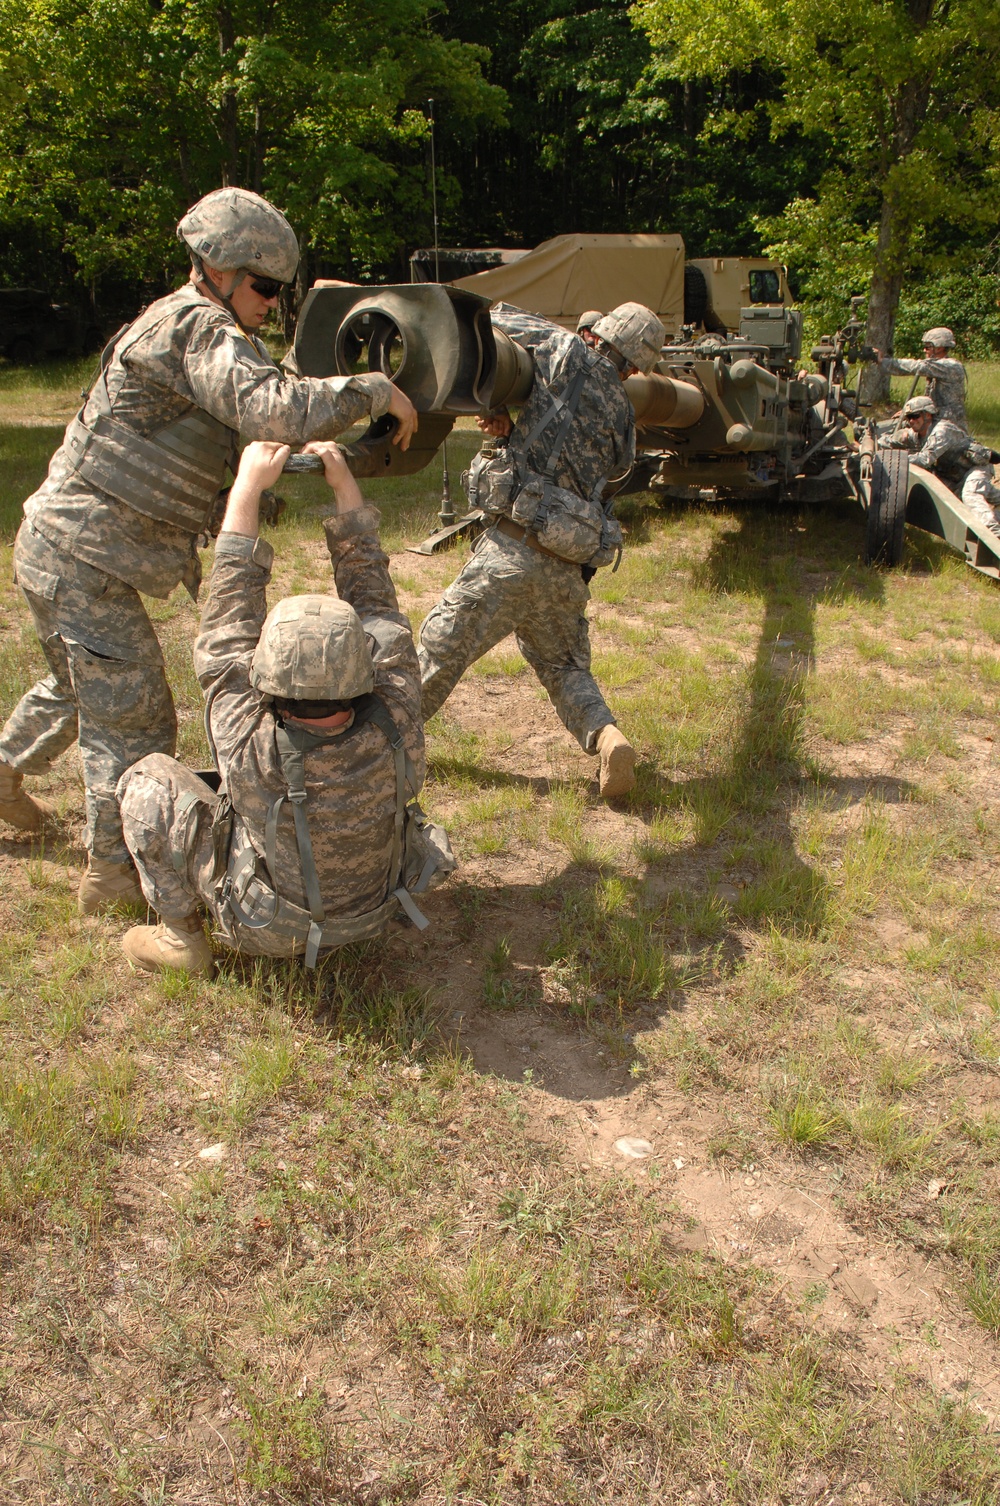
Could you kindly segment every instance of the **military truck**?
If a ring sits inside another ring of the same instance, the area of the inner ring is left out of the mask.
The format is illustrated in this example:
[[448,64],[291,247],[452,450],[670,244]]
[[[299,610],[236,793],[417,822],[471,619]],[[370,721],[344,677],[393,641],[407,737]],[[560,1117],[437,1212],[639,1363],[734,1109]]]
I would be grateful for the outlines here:
[[[898,564],[906,520],[947,540],[978,570],[1000,579],[1000,540],[935,477],[908,462],[905,452],[878,450],[874,428],[859,416],[857,392],[849,384],[851,367],[874,354],[861,345],[864,327],[858,297],[844,326],[811,349],[815,372],[800,375],[802,324],[800,311],[779,305],[750,305],[741,309],[738,334],[679,341],[665,346],[654,373],[626,381],[637,424],[637,460],[623,490],[647,489],[658,498],[717,499],[729,502],[820,503],[856,498],[867,514],[866,558],[873,563]],[[429,463],[459,416],[524,403],[534,379],[530,356],[490,322],[490,300],[462,287],[429,283],[381,287],[313,287],[304,303],[293,344],[292,365],[303,375],[321,377],[373,370],[389,376],[407,393],[421,414],[419,430],[407,453],[391,444],[394,421],[382,418],[348,452],[355,475],[411,474]],[[438,543],[475,521],[470,517],[442,530]],[[847,433],[852,421],[859,441]]]
[[684,328],[720,333],[738,332],[743,306],[791,303],[785,269],[780,263],[761,257],[719,257],[685,260],[684,238],[676,234],[646,233],[638,234],[566,234],[549,239],[532,250],[497,248],[418,248],[410,258],[411,282],[439,281],[485,297],[512,303],[575,330],[580,313],[592,308],[608,309],[627,300],[641,301],[658,313],[670,333],[680,335]]

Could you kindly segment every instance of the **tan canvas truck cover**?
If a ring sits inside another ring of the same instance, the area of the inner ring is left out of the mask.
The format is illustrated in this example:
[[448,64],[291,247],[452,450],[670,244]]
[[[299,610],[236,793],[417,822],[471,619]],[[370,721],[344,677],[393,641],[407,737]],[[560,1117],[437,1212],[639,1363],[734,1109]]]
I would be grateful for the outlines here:
[[551,238],[510,264],[454,280],[453,286],[539,314],[575,332],[580,313],[597,307],[606,312],[624,302],[640,302],[657,313],[670,333],[680,326],[684,316],[684,242],[680,235],[651,233],[606,235],[570,234]]

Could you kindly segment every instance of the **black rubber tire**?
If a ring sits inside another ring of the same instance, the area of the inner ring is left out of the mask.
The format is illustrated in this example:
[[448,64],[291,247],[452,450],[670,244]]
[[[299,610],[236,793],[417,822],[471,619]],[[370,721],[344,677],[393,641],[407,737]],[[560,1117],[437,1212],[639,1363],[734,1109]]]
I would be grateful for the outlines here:
[[867,564],[896,567],[902,560],[907,497],[909,461],[905,452],[898,450],[877,451],[874,457],[867,521],[865,559]]
[[709,297],[707,281],[701,269],[688,263],[684,268],[684,322],[693,326],[702,325],[709,303]]

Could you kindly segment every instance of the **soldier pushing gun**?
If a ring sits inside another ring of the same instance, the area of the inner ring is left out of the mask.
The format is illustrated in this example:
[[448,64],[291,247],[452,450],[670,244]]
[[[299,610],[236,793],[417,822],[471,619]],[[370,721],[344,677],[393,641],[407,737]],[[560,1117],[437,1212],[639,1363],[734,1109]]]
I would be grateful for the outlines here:
[[102,369],[77,417],[72,420],[41,487],[27,501],[13,556],[17,579],[33,616],[51,673],[23,696],[0,734],[0,818],[25,830],[40,830],[50,809],[23,790],[23,776],[43,772],[78,738],[85,782],[87,863],[77,902],[85,915],[113,903],[144,903],[123,831],[114,788],[125,769],[148,753],[172,754],[176,740],[176,717],[159,644],[138,592],[165,599],[180,581],[196,598],[200,576],[196,542],[208,525],[228,467],[235,471],[237,438],[295,444],[334,437],[363,416],[394,415],[404,449],[417,424],[411,401],[382,374],[315,379],[288,376],[276,366],[256,333],[296,270],[299,245],[281,212],[252,192],[226,187],[204,197],[181,219],[177,233],[192,255],[190,281],[154,303],[117,337],[102,359]]
[[513,630],[520,649],[543,684],[561,720],[586,751],[599,757],[599,787],[604,799],[620,798],[633,787],[635,755],[592,676],[586,607],[589,581],[597,568],[617,558],[622,533],[603,497],[608,479],[626,473],[635,453],[634,415],[623,383],[633,371],[650,372],[659,356],[665,331],[658,317],[643,305],[628,303],[593,321],[589,343],[540,317],[502,305],[492,311],[492,323],[530,354],[536,380],[515,424],[506,409],[479,422],[492,439],[469,468],[469,503],[482,508],[491,524],[466,565],[425,620],[419,636],[424,715],[428,718],[442,705],[468,667]]

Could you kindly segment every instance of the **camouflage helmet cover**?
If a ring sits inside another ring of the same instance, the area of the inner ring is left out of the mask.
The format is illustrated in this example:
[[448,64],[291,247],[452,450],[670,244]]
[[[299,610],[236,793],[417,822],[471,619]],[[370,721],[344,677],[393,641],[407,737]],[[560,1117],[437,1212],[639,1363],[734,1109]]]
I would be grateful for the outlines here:
[[901,417],[908,418],[922,413],[936,415],[938,410],[931,398],[925,395],[909,398],[901,410]]
[[348,700],[373,690],[375,677],[372,657],[360,618],[348,603],[324,594],[304,594],[283,599],[268,613],[251,663],[250,682],[263,694],[291,700]]
[[593,330],[594,324],[602,318],[602,311],[593,309],[584,311],[580,316],[577,322],[576,331],[579,334],[586,330]]
[[659,357],[666,333],[665,327],[655,313],[645,306],[634,302],[626,302],[600,318],[593,327],[594,335],[609,344],[642,373],[649,374]]
[[178,224],[177,234],[196,258],[221,271],[245,270],[285,283],[293,279],[300,258],[296,235],[284,215],[260,195],[241,188],[227,187],[210,192],[189,209]]
[[955,337],[951,329],[944,327],[934,327],[924,332],[921,338],[922,345],[943,348],[954,348],[956,344]]

